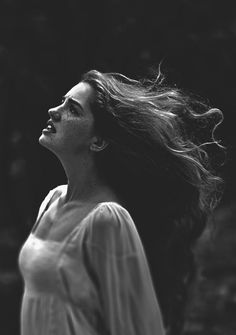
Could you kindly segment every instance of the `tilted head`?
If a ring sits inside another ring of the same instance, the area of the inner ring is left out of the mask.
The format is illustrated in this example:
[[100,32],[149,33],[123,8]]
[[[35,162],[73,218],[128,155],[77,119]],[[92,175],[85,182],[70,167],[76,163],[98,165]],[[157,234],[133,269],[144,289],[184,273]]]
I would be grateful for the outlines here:
[[83,154],[89,155],[96,151],[102,150],[107,145],[96,133],[94,125],[94,116],[91,110],[90,105],[94,95],[93,88],[87,83],[81,82],[71,88],[62,99],[61,103],[57,106],[52,108],[48,111],[50,117],[47,128],[43,130],[43,133],[39,140],[39,142],[57,155],[62,160],[72,156],[81,156]]

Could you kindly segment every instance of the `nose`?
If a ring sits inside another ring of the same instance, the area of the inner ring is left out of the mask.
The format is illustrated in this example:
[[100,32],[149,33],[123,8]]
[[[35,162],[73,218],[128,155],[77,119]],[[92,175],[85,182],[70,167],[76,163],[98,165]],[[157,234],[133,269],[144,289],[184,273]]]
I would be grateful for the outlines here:
[[50,117],[53,121],[59,121],[61,120],[61,116],[58,110],[56,109],[58,108],[52,108],[48,110],[48,113]]

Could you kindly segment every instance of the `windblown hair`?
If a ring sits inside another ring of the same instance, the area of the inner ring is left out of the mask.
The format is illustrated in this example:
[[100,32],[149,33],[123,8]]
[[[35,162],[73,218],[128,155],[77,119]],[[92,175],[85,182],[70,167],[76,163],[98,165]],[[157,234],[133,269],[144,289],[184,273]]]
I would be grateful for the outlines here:
[[102,178],[108,182],[120,196],[133,218],[140,234],[149,263],[156,292],[159,300],[168,334],[180,334],[183,326],[186,297],[188,288],[194,274],[194,268],[193,246],[204,229],[209,215],[218,203],[222,192],[222,179],[215,175],[209,149],[213,146],[221,150],[221,145],[214,139],[214,132],[216,128],[222,121],[223,117],[221,111],[217,109],[212,109],[200,100],[175,88],[169,87],[163,84],[164,78],[161,73],[154,79],[133,80],[117,73],[103,73],[93,70],[83,74],[82,81],[89,83],[93,88],[95,92],[91,105],[95,120],[95,126],[103,138],[107,140],[109,144],[105,149],[96,154],[97,165]]

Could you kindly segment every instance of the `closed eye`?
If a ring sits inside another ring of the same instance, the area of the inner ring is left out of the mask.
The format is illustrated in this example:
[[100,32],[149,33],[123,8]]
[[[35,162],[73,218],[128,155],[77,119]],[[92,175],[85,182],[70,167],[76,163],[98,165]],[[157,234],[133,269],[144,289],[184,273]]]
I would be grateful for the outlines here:
[[75,113],[82,114],[84,111],[83,107],[81,105],[76,99],[69,97],[63,96],[62,99],[62,103],[64,103],[66,99],[66,103],[67,102],[69,106],[69,110],[73,113]]

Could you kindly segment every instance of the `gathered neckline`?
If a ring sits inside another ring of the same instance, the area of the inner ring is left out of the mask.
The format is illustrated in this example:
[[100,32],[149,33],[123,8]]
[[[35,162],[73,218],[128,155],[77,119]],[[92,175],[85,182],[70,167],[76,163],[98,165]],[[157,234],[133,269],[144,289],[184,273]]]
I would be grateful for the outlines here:
[[[36,234],[31,229],[30,236],[33,237],[33,238],[38,240],[41,242],[45,243],[60,244],[64,244],[73,234],[76,229],[83,224],[83,222],[87,220],[101,205],[108,204],[114,204],[120,207],[122,207],[118,202],[112,201],[105,201],[97,203],[87,214],[86,214],[84,218],[81,219],[81,220],[61,241],[59,241],[51,239],[46,239],[42,238]],[[54,201],[56,201],[60,198],[58,198]]]

